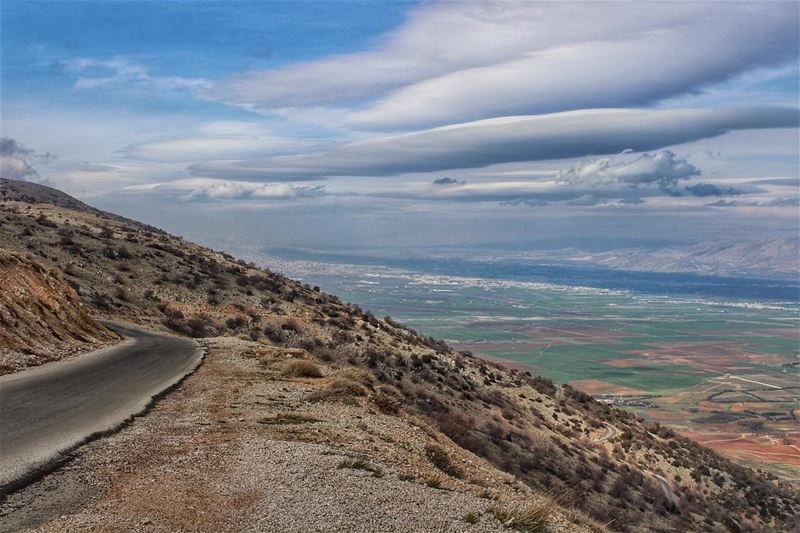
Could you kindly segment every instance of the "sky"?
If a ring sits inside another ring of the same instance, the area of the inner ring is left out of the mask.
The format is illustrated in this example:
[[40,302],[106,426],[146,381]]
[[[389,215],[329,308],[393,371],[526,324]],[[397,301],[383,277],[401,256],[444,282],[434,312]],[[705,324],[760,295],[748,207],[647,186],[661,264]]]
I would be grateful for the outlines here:
[[661,247],[738,239],[798,238],[800,17],[797,2],[366,2],[116,2],[4,0],[0,6],[0,175],[55,186],[91,203],[209,243],[233,239],[268,245],[327,249],[383,246],[414,250],[438,246],[609,249],[631,246]]

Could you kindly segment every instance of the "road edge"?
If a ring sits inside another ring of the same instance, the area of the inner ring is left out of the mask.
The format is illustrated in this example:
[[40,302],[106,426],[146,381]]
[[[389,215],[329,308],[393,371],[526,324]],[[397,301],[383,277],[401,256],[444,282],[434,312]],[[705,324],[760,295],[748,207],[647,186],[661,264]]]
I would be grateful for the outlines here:
[[197,361],[191,368],[162,390],[149,398],[142,409],[130,415],[119,423],[110,428],[92,433],[77,443],[64,450],[57,452],[56,456],[42,465],[10,482],[0,485],[0,504],[4,503],[8,496],[36,482],[70,462],[76,457],[76,451],[81,447],[91,442],[116,433],[131,424],[138,418],[146,415],[158,402],[180,386],[183,382],[197,371],[204,362],[209,349],[195,339],[191,339],[195,344],[199,357]]

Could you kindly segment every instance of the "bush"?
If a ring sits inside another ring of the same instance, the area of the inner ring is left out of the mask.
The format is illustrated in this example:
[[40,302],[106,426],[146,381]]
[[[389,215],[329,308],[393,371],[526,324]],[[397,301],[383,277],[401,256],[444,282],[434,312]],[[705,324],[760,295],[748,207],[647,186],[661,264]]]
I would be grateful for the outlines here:
[[310,361],[301,359],[294,360],[290,360],[283,365],[282,371],[285,376],[295,377],[318,378],[322,377],[322,372],[318,365]]
[[336,377],[328,383],[324,389],[316,391],[308,396],[308,401],[341,401],[347,403],[355,403],[354,398],[359,397],[366,396],[367,392],[367,388],[357,382],[341,377]]
[[236,330],[241,328],[246,325],[246,320],[240,316],[229,318],[226,321],[226,325],[228,329],[232,330]]
[[382,477],[382,471],[365,460],[360,458],[348,458],[341,461],[337,466],[338,469],[358,469],[367,471],[372,473],[374,477]]
[[541,502],[524,507],[520,507],[512,509],[506,509],[494,508],[490,510],[498,521],[506,527],[526,533],[545,533],[548,529],[548,522],[554,511],[556,505],[551,499],[547,499]]
[[264,327],[264,335],[270,340],[275,343],[281,344],[287,341],[287,336],[283,329],[279,327],[272,324],[270,324]]
[[193,337],[203,337],[214,336],[217,332],[211,317],[205,314],[200,314],[186,321],[186,326],[188,330],[188,334]]
[[471,524],[477,524],[479,520],[479,514],[475,512],[469,512],[464,515],[463,520],[468,523]]
[[452,462],[448,453],[443,447],[437,444],[427,444],[425,447],[425,453],[427,457],[435,467],[447,474],[454,477],[461,477],[461,472]]
[[371,387],[375,379],[373,374],[366,370],[358,368],[347,368],[336,373],[336,377],[358,383],[366,387]]
[[387,386],[379,388],[372,397],[373,402],[381,412],[388,414],[396,414],[401,408],[403,401],[402,396],[391,387]]

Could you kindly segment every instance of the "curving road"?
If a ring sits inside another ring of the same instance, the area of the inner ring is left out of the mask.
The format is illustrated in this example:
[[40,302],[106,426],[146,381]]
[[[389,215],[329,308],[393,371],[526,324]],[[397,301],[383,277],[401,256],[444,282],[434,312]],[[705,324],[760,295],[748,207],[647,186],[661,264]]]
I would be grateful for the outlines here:
[[192,340],[152,332],[126,325],[106,323],[108,327],[127,338],[119,345],[90,353],[69,361],[58,362],[0,377],[0,494],[12,489],[40,471],[65,458],[64,454],[94,435],[116,428],[132,416],[142,412],[156,396],[178,382],[199,364],[203,356],[202,349]]

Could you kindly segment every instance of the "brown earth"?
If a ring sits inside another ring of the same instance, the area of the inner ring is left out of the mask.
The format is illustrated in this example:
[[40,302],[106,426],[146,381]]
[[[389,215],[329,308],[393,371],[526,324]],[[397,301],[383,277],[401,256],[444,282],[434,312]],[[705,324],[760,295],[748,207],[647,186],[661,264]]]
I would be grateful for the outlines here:
[[117,336],[93,320],[89,315],[76,292],[68,285],[52,275],[42,266],[17,254],[11,253],[0,248],[0,311],[0,375],[26,367],[37,365],[63,357],[67,354],[85,350],[117,340]]

